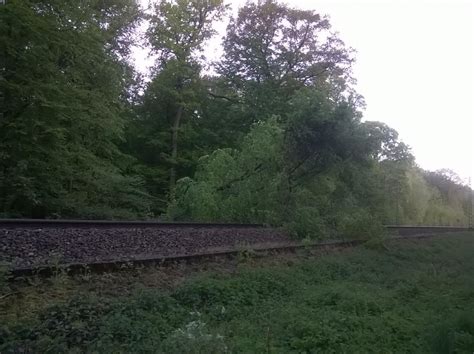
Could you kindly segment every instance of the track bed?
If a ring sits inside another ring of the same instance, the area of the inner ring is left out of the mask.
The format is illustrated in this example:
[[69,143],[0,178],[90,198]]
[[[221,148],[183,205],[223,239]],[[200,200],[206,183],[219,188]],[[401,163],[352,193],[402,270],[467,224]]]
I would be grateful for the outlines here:
[[19,268],[45,266],[57,264],[85,263],[129,260],[193,254],[204,252],[218,251],[262,245],[273,246],[293,243],[283,232],[272,229],[259,227],[203,227],[182,227],[177,228],[167,227],[120,227],[107,228],[68,227],[24,228],[0,229],[0,260],[9,264],[14,268]]

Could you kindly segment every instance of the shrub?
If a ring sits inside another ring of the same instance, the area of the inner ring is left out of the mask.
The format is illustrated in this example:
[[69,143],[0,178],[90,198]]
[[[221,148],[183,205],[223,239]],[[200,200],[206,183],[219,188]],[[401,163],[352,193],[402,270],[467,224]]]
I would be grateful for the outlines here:
[[474,352],[474,311],[468,311],[457,315],[452,318],[442,322],[431,329],[428,334],[427,339],[434,353],[470,353]]
[[192,313],[197,316],[197,319],[190,322],[173,332],[163,343],[162,348],[163,352],[168,353],[192,354],[193,353],[207,353],[211,354],[216,353],[227,353],[228,349],[225,343],[223,335],[218,334],[214,334],[207,332],[206,323],[200,319],[200,312]]
[[341,218],[340,226],[338,228],[340,235],[344,238],[356,240],[367,240],[378,239],[384,235],[385,230],[381,222],[377,218],[372,216],[366,211],[360,211]]

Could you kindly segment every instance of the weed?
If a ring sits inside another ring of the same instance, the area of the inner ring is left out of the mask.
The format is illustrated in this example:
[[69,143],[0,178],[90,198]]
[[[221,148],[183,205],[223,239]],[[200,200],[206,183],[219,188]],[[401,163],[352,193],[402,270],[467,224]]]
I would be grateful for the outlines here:
[[208,331],[206,324],[201,318],[201,314],[198,312],[191,312],[196,318],[186,324],[182,327],[175,330],[163,343],[163,350],[167,353],[190,353],[188,354],[197,353],[227,353],[228,349],[225,343],[223,335],[217,334],[213,334]]
[[[474,284],[472,280],[474,241],[472,232],[464,235],[429,239],[418,242],[386,242],[391,248],[382,252],[376,247],[360,247],[351,251],[314,258],[294,259],[291,265],[275,263],[260,267],[257,259],[242,267],[233,276],[223,273],[205,273],[188,279],[181,285],[166,292],[160,289],[145,289],[135,272],[123,274],[125,284],[120,292],[113,287],[118,278],[109,274],[94,277],[98,287],[86,296],[80,284],[70,283],[62,295],[65,300],[43,304],[58,294],[58,289],[41,286],[41,296],[31,296],[28,300],[41,302],[39,309],[13,321],[0,320],[0,352],[164,352],[168,353],[283,352],[435,352],[441,353],[470,352],[474,350],[474,315],[472,311]],[[21,309],[21,299],[10,298]],[[108,292],[101,291],[112,286]]]
[[5,263],[0,263],[0,300],[10,295],[11,293],[11,288],[9,282],[9,281],[11,277],[10,268],[9,264]]
[[252,249],[248,248],[250,249],[243,249],[238,252],[237,257],[237,261],[240,263],[246,263],[255,258],[256,254],[256,252]]
[[83,281],[88,282],[92,279],[92,275],[90,266],[86,265],[83,265],[80,270],[79,275],[79,276]]

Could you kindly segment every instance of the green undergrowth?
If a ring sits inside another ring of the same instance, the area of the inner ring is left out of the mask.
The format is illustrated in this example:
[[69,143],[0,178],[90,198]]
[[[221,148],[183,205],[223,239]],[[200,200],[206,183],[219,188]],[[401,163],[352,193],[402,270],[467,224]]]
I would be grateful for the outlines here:
[[17,299],[10,295],[8,306],[1,307],[0,352],[41,352],[45,353],[80,352],[249,353],[373,352],[378,353],[396,352],[473,353],[474,346],[474,233],[465,233],[450,237],[444,236],[425,240],[388,242],[384,248],[363,247],[319,257],[305,255],[268,264],[255,260],[247,260],[231,274],[215,271],[202,272],[188,277],[181,285],[167,289],[142,285],[139,278],[130,278],[122,291],[103,292],[94,290],[86,280],[81,281],[64,279],[66,296],[56,298],[45,293],[40,296],[47,303],[26,314],[11,315]]

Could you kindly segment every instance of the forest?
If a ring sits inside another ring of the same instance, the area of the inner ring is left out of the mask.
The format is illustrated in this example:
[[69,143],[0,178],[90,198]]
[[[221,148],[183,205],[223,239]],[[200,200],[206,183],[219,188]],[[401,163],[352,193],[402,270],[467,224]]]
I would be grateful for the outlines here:
[[[363,120],[364,99],[355,89],[355,77],[351,71],[357,55],[332,29],[328,17],[315,11],[301,10],[273,0],[248,2],[234,15],[222,0],[158,0],[148,9],[142,9],[135,0],[7,0],[0,8],[0,217],[104,219],[145,219],[218,222],[252,222],[284,227],[300,237],[319,237],[337,232],[352,233],[376,231],[381,224],[467,225],[472,206],[472,190],[451,170],[427,171],[418,166],[410,149],[392,128],[381,122]],[[131,55],[132,48],[138,45],[149,47],[156,61],[147,75],[140,74]],[[222,43],[222,56],[217,60],[209,59],[207,49],[210,41],[217,40],[215,24],[225,19],[228,24]]]

